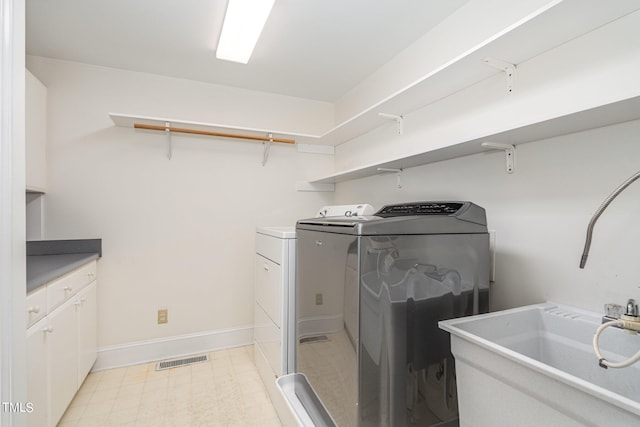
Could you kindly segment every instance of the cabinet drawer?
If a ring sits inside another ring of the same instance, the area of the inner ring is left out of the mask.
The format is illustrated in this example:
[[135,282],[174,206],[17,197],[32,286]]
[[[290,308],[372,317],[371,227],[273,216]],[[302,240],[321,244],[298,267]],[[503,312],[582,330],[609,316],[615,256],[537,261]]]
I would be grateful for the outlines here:
[[273,261],[278,264],[282,264],[283,250],[282,239],[275,238],[275,237],[262,234],[256,232],[256,253],[261,255]]
[[28,327],[44,317],[47,312],[46,291],[46,287],[42,287],[32,292],[27,295],[26,300],[26,323]]
[[96,261],[92,261],[52,282],[47,285],[47,311],[49,312],[71,297],[88,284],[95,280],[96,276]]
[[263,308],[266,313],[278,327],[281,327],[282,317],[282,271],[281,266],[266,258],[260,255],[256,255],[255,274],[255,298],[257,303]]

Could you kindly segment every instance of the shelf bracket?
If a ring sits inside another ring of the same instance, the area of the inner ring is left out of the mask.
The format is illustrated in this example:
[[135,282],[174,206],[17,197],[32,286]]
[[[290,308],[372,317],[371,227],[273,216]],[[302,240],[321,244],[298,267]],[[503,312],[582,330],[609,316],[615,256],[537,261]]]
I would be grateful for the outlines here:
[[483,62],[492,67],[500,70],[504,72],[506,77],[507,87],[507,93],[512,93],[514,88],[514,82],[516,70],[516,65],[500,60],[488,57],[483,60]]
[[170,161],[172,157],[172,148],[171,129],[171,125],[169,121],[165,122],[165,134],[167,138],[167,143],[168,145],[167,156]]
[[378,116],[386,119],[395,120],[397,125],[397,134],[402,136],[403,132],[403,120],[404,120],[403,116],[395,115],[384,113],[378,113]]
[[505,152],[506,166],[507,173],[512,174],[515,169],[515,146],[510,144],[497,143],[491,142],[486,142],[481,144],[481,146],[487,148],[495,150],[502,150]]
[[396,173],[397,175],[397,188],[402,188],[401,174],[403,170],[404,169],[390,168],[382,168],[381,167],[377,168],[378,173],[379,172],[388,173]]
[[262,166],[265,166],[268,159],[270,149],[273,142],[273,134],[269,132],[268,136],[269,140],[264,142],[263,141],[264,150],[263,155]]

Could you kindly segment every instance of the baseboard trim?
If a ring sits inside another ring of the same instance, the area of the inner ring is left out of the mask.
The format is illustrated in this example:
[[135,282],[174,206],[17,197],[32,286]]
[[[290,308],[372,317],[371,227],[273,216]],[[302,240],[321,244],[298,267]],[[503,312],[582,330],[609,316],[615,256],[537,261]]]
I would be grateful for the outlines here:
[[176,336],[104,347],[98,349],[97,359],[91,371],[98,371],[152,362],[164,359],[186,356],[193,354],[249,345],[253,344],[253,326],[232,329],[208,331],[199,333]]

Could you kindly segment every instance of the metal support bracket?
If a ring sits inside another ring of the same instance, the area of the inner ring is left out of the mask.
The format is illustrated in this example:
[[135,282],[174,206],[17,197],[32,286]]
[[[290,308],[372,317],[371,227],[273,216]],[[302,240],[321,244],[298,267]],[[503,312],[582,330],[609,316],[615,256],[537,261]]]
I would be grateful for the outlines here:
[[512,174],[515,170],[515,146],[510,144],[496,143],[490,142],[486,142],[481,144],[481,146],[487,148],[495,150],[502,150],[505,152],[506,164],[506,169],[509,174]]
[[397,125],[397,134],[402,136],[403,132],[403,120],[404,120],[403,116],[394,115],[385,113],[378,113],[378,116],[386,119],[395,120]]
[[273,142],[273,135],[274,134],[270,133],[268,135],[269,141],[267,141],[263,142],[264,150],[263,155],[262,166],[266,166],[265,165],[268,159],[270,149]]
[[401,174],[403,170],[404,169],[388,168],[380,168],[381,167],[377,168],[378,173],[379,172],[388,173],[396,173],[397,175],[397,188],[402,188]]
[[165,122],[165,135],[166,133],[168,147],[167,154],[168,159],[171,160],[172,156],[172,147],[171,130],[171,126],[170,122]]
[[514,84],[516,69],[516,65],[500,60],[492,58],[486,58],[482,61],[490,66],[498,69],[504,72],[506,77],[507,85],[507,93],[512,93],[514,88]]

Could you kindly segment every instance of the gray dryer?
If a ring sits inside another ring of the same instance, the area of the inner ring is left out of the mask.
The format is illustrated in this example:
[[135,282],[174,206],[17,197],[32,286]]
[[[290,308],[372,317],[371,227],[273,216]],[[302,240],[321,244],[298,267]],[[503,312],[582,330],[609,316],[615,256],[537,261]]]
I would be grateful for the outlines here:
[[374,216],[313,218],[297,221],[296,372],[303,373],[336,425],[341,427],[358,426],[457,426],[457,405],[454,362],[450,350],[449,335],[436,326],[439,320],[487,312],[489,308],[489,272],[490,266],[489,237],[484,209],[470,202],[418,202],[384,206]]

